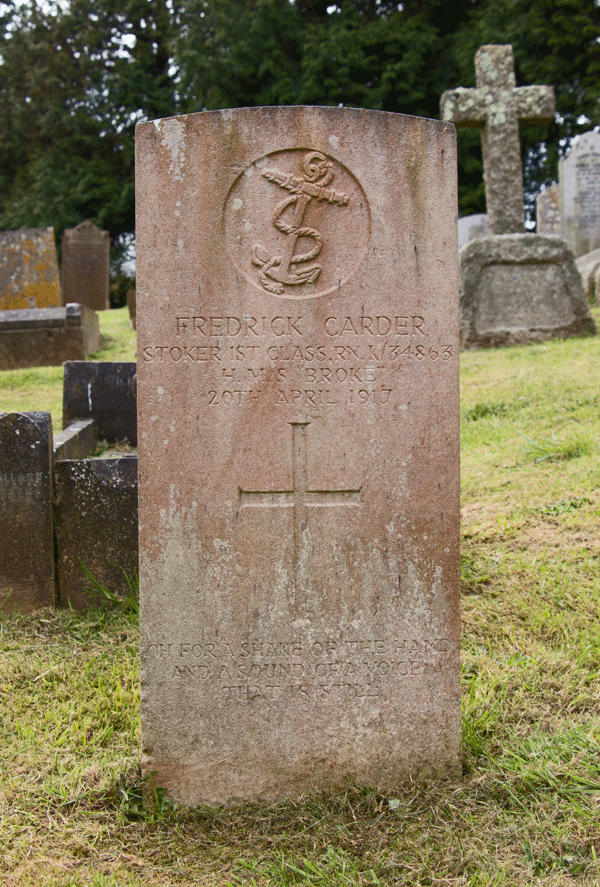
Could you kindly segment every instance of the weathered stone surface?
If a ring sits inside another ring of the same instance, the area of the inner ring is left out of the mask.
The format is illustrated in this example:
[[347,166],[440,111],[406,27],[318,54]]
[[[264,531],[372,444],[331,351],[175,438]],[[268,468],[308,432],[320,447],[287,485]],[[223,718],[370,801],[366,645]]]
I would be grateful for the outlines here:
[[82,571],[80,561],[84,563],[98,581],[114,594],[127,596],[128,588],[125,573],[133,580],[138,567],[137,509],[137,459],[132,455],[113,459],[90,459],[57,461],[55,465],[57,558],[57,568],[60,604],[81,612],[91,605],[102,606],[105,600],[85,590],[91,585]]
[[475,55],[476,77],[476,88],[462,88],[446,91],[440,101],[442,120],[454,122],[457,127],[476,127],[481,129],[488,227],[490,234],[524,233],[524,194],[519,132],[519,122],[527,124],[552,122],[555,111],[553,87],[543,86],[516,87],[512,45],[483,45]]
[[84,221],[74,228],[65,230],[62,237],[61,278],[63,298],[64,303],[80,303],[95,311],[109,309],[110,236],[107,231],[103,231],[89,221]]
[[582,134],[576,138],[568,155],[559,161],[559,179],[562,231],[563,238],[567,240],[577,258],[600,247],[600,133],[592,131]]
[[0,310],[8,309],[12,310],[60,306],[60,287],[53,227],[39,229],[27,229],[0,232]]
[[97,441],[97,427],[94,420],[73,421],[54,437],[54,456],[56,461],[67,459],[83,459],[92,454]]
[[458,565],[458,352],[455,134],[452,127],[435,121],[362,110],[295,107],[209,112],[139,125],[136,142],[139,455],[143,769],[176,800],[187,803],[278,797],[351,777],[394,789],[408,775],[457,773],[460,755]]
[[474,241],[460,251],[460,308],[461,342],[464,348],[484,347],[525,343],[595,333],[595,327],[586,302],[572,253],[561,239],[528,234],[498,236]]
[[98,349],[100,344],[99,322],[96,313],[80,305],[69,305],[61,308],[10,310],[0,312],[0,369],[13,369],[34,366],[57,366],[68,360],[81,360]]
[[135,288],[132,288],[127,291],[127,304],[130,320],[130,327],[135,330],[136,328],[136,292]]
[[596,249],[589,253],[586,253],[576,259],[576,265],[581,277],[584,292],[589,301],[598,301],[597,292],[595,288],[595,273],[600,263],[600,249]]
[[50,413],[46,412],[0,414],[0,611],[28,613],[43,607],[54,605],[55,595],[52,490],[52,427]]
[[65,364],[63,388],[63,423],[65,427],[77,419],[95,419],[99,439],[112,443],[127,439],[133,446],[137,445],[136,382],[136,364],[132,362],[86,362],[70,361]]
[[536,200],[536,233],[544,235],[561,237],[562,233],[561,226],[561,221],[559,188],[557,184],[553,184],[542,191],[538,196]]
[[487,214],[473,214],[458,219],[458,244],[460,249],[472,240],[480,237],[484,237],[488,235]]

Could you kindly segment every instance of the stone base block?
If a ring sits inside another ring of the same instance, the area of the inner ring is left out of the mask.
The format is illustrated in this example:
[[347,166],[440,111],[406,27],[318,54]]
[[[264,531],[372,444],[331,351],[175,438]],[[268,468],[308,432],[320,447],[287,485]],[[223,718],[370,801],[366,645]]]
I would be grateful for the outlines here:
[[588,307],[572,251],[560,238],[531,234],[508,234],[473,240],[460,251],[460,310],[461,344],[463,348],[491,347],[540,341],[595,333],[595,326]]
[[99,321],[96,313],[82,305],[71,304],[61,308],[32,309],[0,311],[0,370],[24,368],[35,366],[58,366],[67,360],[83,360],[99,349],[100,341]]

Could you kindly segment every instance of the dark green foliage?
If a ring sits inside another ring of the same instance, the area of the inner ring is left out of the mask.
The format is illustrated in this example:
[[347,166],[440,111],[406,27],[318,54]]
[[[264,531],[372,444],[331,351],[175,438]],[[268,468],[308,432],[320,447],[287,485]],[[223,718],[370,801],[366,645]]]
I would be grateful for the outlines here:
[[[401,4],[388,0],[180,0],[72,0],[68,5],[30,0],[18,7],[11,1],[0,5],[0,229],[53,225],[58,235],[87,217],[111,233],[116,258],[123,234],[134,231],[134,126],[139,120],[222,107],[293,104],[345,105],[438,117],[440,95],[446,88],[474,85],[474,54],[481,43],[513,43],[518,86],[533,83],[555,85],[559,118],[549,127],[523,127],[521,132],[530,217],[534,196],[543,184],[556,179],[558,155],[566,150],[571,136],[600,122],[600,8],[591,0],[468,0],[408,0]],[[475,132],[459,133],[459,202],[462,213],[485,210],[479,134]]]

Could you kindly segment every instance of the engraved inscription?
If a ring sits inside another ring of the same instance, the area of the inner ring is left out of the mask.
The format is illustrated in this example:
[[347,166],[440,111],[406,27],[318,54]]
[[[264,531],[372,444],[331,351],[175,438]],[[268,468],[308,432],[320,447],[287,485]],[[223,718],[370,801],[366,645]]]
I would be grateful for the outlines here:
[[[255,287],[280,297],[294,299],[313,298],[330,292],[347,281],[363,260],[368,246],[371,223],[367,197],[355,176],[335,158],[310,148],[275,151],[249,165],[235,180],[228,194],[224,208],[225,236],[228,253],[237,270]],[[340,225],[344,226],[345,238],[336,236]],[[281,199],[277,199],[277,190],[288,193]]]
[[227,705],[255,702],[270,703],[284,698],[319,699],[343,697],[353,699],[380,696],[390,682],[410,680],[446,673],[448,657],[455,654],[455,647],[448,638],[401,638],[394,643],[378,638],[332,639],[328,637],[308,640],[297,637],[281,641],[245,641],[236,645],[220,639],[209,642],[151,643],[142,652],[143,661],[148,667],[155,663],[167,681],[192,683],[219,698]]
[[310,490],[307,476],[308,456],[307,429],[310,423],[302,423],[290,423],[292,431],[292,475],[293,481],[291,490],[249,491],[239,488],[240,503],[242,507],[291,507],[293,511],[293,555],[294,573],[292,590],[296,615],[304,615],[306,599],[306,587],[303,575],[302,565],[305,561],[304,548],[307,543],[304,536],[308,523],[308,511],[309,507],[361,505],[361,489],[325,490]]
[[427,320],[421,315],[392,315],[374,313],[370,315],[328,315],[311,328],[304,314],[250,316],[178,314],[173,318],[173,338],[171,343],[146,345],[142,357],[144,362],[169,362],[197,366],[206,383],[198,393],[209,406],[233,407],[268,402],[272,407],[327,408],[337,405],[384,408],[395,403],[395,380],[405,367],[443,364],[455,357],[452,346],[432,335]]

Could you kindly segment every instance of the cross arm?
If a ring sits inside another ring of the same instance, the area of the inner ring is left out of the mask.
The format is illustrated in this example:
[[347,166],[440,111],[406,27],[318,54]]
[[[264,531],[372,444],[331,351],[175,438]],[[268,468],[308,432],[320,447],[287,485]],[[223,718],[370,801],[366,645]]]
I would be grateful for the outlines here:
[[546,124],[553,121],[555,114],[555,97],[553,87],[549,86],[531,85],[533,86],[518,87],[515,91],[515,111],[521,123],[528,124]]
[[460,87],[453,90],[448,90],[443,93],[440,100],[441,119],[446,122],[452,122],[458,127],[464,127],[481,128],[486,122],[489,103],[489,90],[482,88],[466,88]]

